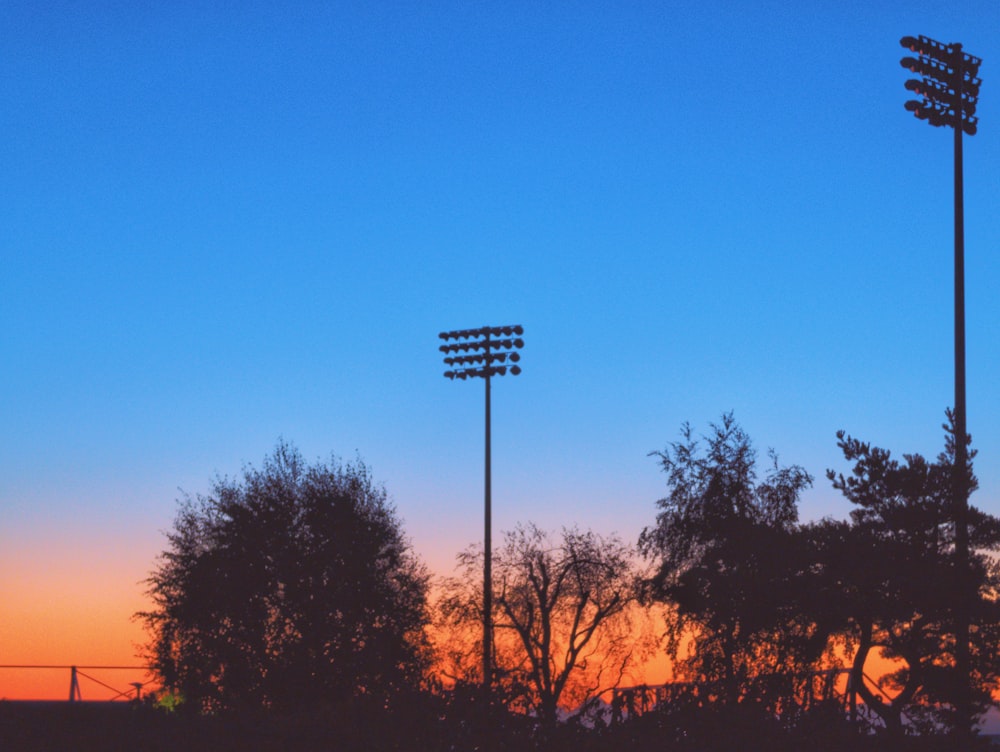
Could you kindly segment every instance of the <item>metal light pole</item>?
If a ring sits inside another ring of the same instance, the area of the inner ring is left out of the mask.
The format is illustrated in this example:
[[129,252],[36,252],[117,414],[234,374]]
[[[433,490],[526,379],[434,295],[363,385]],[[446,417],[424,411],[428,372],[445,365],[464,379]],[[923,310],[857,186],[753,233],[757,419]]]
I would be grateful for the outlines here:
[[954,274],[955,468],[953,494],[953,511],[955,530],[955,565],[961,579],[956,610],[955,661],[958,683],[956,702],[961,734],[971,732],[971,723],[970,604],[967,600],[966,575],[969,568],[967,446],[965,353],[964,248],[963,162],[962,140],[963,132],[971,136],[976,134],[978,119],[974,116],[981,82],[977,75],[982,60],[963,52],[962,45],[957,43],[945,44],[923,36],[915,37],[908,36],[901,39],[900,44],[920,57],[903,57],[900,65],[923,78],[906,80],[905,87],[924,99],[906,101],[905,108],[934,126],[951,126],[954,131]]
[[491,511],[491,376],[520,375],[521,369],[517,363],[520,359],[519,349],[523,347],[523,326],[515,325],[443,332],[438,335],[443,341],[455,340],[454,343],[440,345],[439,350],[445,354],[444,362],[451,368],[443,374],[446,378],[463,380],[479,377],[485,379],[485,467],[484,490],[484,572],[483,595],[483,636],[482,659],[484,706],[487,712],[491,701],[492,594]]

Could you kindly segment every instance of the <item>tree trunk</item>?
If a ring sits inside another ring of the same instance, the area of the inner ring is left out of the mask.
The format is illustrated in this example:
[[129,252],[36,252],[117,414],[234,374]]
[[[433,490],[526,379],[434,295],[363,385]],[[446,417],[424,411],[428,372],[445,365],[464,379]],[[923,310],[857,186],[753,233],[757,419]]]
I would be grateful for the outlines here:
[[872,647],[872,625],[870,621],[861,623],[859,645],[852,664],[851,683],[852,687],[862,698],[865,704],[881,718],[889,735],[894,736],[901,736],[903,731],[901,716],[901,708],[885,702],[868,689],[864,682],[864,667]]

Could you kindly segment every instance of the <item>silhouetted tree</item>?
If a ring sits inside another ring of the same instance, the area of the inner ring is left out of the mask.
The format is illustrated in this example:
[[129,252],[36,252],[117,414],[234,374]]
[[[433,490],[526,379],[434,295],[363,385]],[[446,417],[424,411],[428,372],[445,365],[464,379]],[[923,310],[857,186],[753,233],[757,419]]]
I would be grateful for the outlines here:
[[154,609],[141,615],[151,635],[147,655],[166,685],[177,690],[196,707],[211,709],[280,708],[364,696],[384,705],[418,685],[429,662],[425,639],[427,574],[410,550],[397,516],[363,462],[306,465],[295,448],[281,442],[259,470],[247,467],[241,480],[217,479],[209,495],[184,499],[157,567],[147,581]]
[[[973,693],[978,713],[984,712],[1000,682],[1000,575],[991,552],[1000,551],[1000,520],[973,507],[969,508],[971,559],[968,572],[959,571],[954,555],[953,495],[955,466],[955,435],[950,412],[945,451],[932,463],[918,454],[904,455],[901,463],[887,451],[838,432],[838,444],[847,460],[855,464],[850,475],[827,473],[834,486],[852,502],[851,524],[824,521],[809,533],[820,543],[818,561],[823,563],[823,589],[845,618],[844,634],[853,650],[852,683],[869,709],[878,715],[891,732],[903,734],[904,719],[917,728],[936,730],[955,725],[956,674],[954,666],[956,600],[964,597],[972,613],[971,648]],[[882,692],[875,692],[863,673],[870,657],[877,653],[894,662],[897,668],[880,678]],[[976,452],[969,451],[965,471],[970,492],[978,486],[970,464]]]
[[[505,703],[537,715],[549,728],[555,724],[559,706],[583,713],[603,692],[618,685],[627,670],[635,665],[643,650],[646,636],[635,608],[635,576],[632,551],[617,537],[565,528],[558,538],[529,523],[504,534],[502,546],[494,554],[494,666]],[[470,681],[480,679],[467,657],[479,655],[469,644],[481,639],[482,603],[481,579],[482,549],[470,548],[459,555],[460,576],[446,581],[440,606],[444,630],[451,641],[451,677]]]
[[812,665],[826,648],[826,636],[801,607],[808,568],[807,550],[796,531],[798,495],[813,481],[799,466],[780,467],[774,452],[763,480],[758,477],[756,451],[731,414],[725,414],[703,443],[696,439],[689,424],[682,427],[681,440],[656,454],[667,477],[668,495],[659,501],[656,525],[641,532],[639,550],[657,565],[647,584],[649,596],[669,606],[667,640],[678,677],[715,687],[711,694],[732,705],[748,699],[781,702],[792,694],[791,677]]

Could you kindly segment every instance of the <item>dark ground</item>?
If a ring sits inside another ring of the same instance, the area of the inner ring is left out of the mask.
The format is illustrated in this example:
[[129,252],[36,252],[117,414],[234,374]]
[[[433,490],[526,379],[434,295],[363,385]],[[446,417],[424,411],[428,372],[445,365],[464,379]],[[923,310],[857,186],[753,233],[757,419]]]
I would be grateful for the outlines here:
[[[939,737],[908,737],[898,741],[877,737],[857,735],[843,725],[804,727],[791,734],[764,728],[739,728],[739,724],[693,723],[682,730],[646,719],[599,730],[561,727],[545,736],[524,723],[524,719],[511,719],[507,725],[497,728],[484,740],[473,735],[467,722],[397,717],[364,719],[365,713],[339,712],[213,717],[166,713],[146,706],[124,703],[34,703],[0,702],[0,749],[4,752],[203,752],[474,752],[627,752],[634,750],[665,752],[732,752],[736,750],[779,752],[957,752],[956,741]],[[978,748],[990,749],[990,740],[982,738]]]

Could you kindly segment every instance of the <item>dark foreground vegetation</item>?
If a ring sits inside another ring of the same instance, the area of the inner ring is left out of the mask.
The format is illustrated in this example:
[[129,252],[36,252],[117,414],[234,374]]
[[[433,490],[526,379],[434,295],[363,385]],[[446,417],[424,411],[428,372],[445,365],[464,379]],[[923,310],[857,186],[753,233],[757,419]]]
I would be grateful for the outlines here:
[[[475,545],[459,555],[458,575],[435,583],[412,551],[386,493],[362,462],[306,464],[294,448],[282,442],[260,469],[246,468],[239,479],[218,479],[208,495],[185,499],[158,565],[147,580],[152,608],[141,615],[151,636],[144,655],[163,688],[143,706],[0,706],[0,749],[55,749],[403,751],[444,752],[659,750],[666,752],[897,750],[970,750],[987,744],[970,733],[1000,688],[1000,520],[973,506],[960,515],[958,502],[976,489],[971,450],[959,467],[953,421],[945,425],[945,449],[933,462],[915,454],[897,457],[842,433],[838,445],[851,471],[826,475],[852,506],[849,520],[798,521],[799,496],[814,480],[802,467],[758,462],[755,448],[731,415],[726,415],[703,437],[684,426],[680,439],[656,454],[666,477],[666,494],[637,544],[569,526],[554,534],[525,522],[505,534],[493,553],[490,650],[483,654],[484,551]],[[666,653],[674,683],[658,688],[621,688],[651,656]],[[484,718],[484,683],[491,687],[491,715]],[[955,540],[963,529],[971,543],[966,554]],[[967,646],[967,671],[957,671],[961,647]]]

